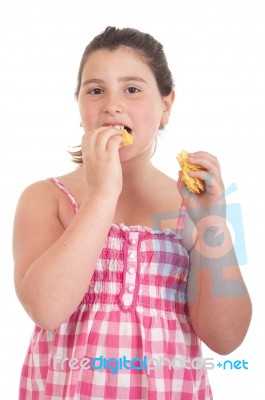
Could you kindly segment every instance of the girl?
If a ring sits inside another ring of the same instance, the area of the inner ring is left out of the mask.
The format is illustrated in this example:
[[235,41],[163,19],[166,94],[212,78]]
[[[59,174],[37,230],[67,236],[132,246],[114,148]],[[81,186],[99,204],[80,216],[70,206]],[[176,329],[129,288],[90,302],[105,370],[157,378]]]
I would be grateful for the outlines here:
[[[185,188],[180,175],[178,183],[155,168],[149,160],[157,132],[168,123],[174,97],[173,82],[162,47],[153,37],[133,29],[117,29],[109,26],[103,33],[95,37],[86,48],[81,61],[76,92],[84,134],[80,151],[74,152],[73,157],[80,167],[67,175],[35,183],[26,189],[20,199],[15,217],[14,234],[15,286],[19,298],[28,314],[36,324],[23,367],[20,386],[20,400],[76,399],[212,399],[206,367],[202,358],[200,340],[218,354],[228,354],[239,346],[246,334],[251,316],[251,303],[246,290],[238,296],[225,292],[216,297],[212,290],[211,272],[212,248],[204,245],[205,232],[213,226],[222,230],[226,241],[215,247],[215,260],[226,249],[231,249],[231,242],[224,219],[210,211],[212,206],[225,206],[218,200],[224,189],[218,162],[211,154],[200,151],[193,154],[188,161],[202,167],[205,171],[196,171],[190,174],[205,181],[207,189],[199,195],[191,195]],[[223,278],[243,283],[239,269],[234,258],[233,267],[223,270]],[[163,229],[153,229],[152,222],[157,216],[174,214],[174,218],[165,219]],[[133,145],[122,146],[122,126],[133,136]]]

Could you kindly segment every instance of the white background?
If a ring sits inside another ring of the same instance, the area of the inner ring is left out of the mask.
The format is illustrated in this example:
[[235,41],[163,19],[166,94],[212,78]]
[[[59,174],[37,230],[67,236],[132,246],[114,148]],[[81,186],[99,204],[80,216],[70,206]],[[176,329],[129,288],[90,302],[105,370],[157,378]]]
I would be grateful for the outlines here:
[[33,324],[18,301],[13,288],[12,235],[13,218],[17,201],[23,189],[34,181],[70,172],[73,167],[67,152],[70,147],[79,144],[82,133],[80,129],[78,112],[73,95],[80,58],[86,44],[108,25],[134,27],[152,34],[163,43],[175,81],[177,95],[170,123],[160,140],[154,163],[167,174],[176,178],[178,167],[175,156],[182,148],[190,151],[205,150],[216,155],[220,161],[226,188],[235,182],[239,190],[227,197],[228,202],[241,203],[248,257],[248,263],[241,268],[253,301],[253,319],[245,341],[238,349],[228,356],[218,356],[203,345],[204,357],[214,357],[216,363],[227,359],[248,361],[249,370],[224,370],[216,368],[209,373],[215,400],[234,399],[259,399],[264,398],[264,286],[264,175],[265,91],[265,1],[245,0],[117,1],[113,0],[27,1],[2,0],[0,4],[0,69],[1,190],[0,223],[1,278],[0,383],[0,397],[7,400],[17,398],[20,371],[33,328]]

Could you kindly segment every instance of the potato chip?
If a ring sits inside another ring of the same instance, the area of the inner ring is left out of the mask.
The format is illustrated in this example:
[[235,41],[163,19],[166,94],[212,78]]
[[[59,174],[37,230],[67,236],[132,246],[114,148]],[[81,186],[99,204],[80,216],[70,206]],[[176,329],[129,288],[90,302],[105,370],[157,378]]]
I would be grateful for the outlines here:
[[186,150],[182,150],[180,154],[176,157],[183,172],[182,179],[190,192],[199,194],[200,192],[205,190],[205,182],[198,178],[192,178],[187,174],[191,171],[201,170],[203,169],[199,166],[191,164],[187,161],[188,159],[189,154]]
[[123,143],[120,144],[120,148],[131,144],[133,143],[133,136],[131,134],[130,135],[126,129],[122,129],[122,133]]

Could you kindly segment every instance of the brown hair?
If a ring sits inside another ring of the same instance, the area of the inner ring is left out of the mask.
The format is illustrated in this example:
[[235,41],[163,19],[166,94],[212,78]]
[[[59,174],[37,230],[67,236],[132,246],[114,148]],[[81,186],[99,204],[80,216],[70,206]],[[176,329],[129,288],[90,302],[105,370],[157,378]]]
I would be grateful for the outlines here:
[[[93,52],[100,49],[116,50],[121,46],[129,47],[138,52],[138,53],[143,59],[152,71],[155,77],[159,91],[162,96],[166,96],[170,94],[174,85],[171,72],[170,72],[163,48],[162,44],[160,43],[149,34],[141,32],[135,29],[129,28],[118,29],[118,28],[108,26],[103,32],[96,36],[94,38],[86,47],[82,56],[78,73],[77,82],[77,86],[75,92],[75,96],[77,99],[80,91],[83,69],[88,57]],[[71,152],[70,153],[73,157],[73,161],[81,165],[83,164],[81,148],[79,151]]]

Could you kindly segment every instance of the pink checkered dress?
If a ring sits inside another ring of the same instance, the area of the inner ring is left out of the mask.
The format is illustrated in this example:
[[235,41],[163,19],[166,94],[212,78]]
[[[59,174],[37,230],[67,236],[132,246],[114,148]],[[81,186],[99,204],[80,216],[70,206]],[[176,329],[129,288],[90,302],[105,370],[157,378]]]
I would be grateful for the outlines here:
[[[187,252],[181,243],[180,228],[185,209],[181,209],[178,229],[174,231],[170,230],[156,230],[140,226],[129,226],[112,224],[90,283],[82,301],[70,318],[56,329],[48,331],[36,326],[33,333],[22,371],[19,396],[19,400],[100,400],[104,399],[195,400],[207,400],[212,398],[206,369],[194,364],[195,368],[191,368],[190,362],[202,357],[200,343],[193,330],[187,313],[186,294],[186,285],[189,266],[189,258]],[[78,208],[76,200],[58,180],[52,178],[51,181],[66,194],[77,212]]]

